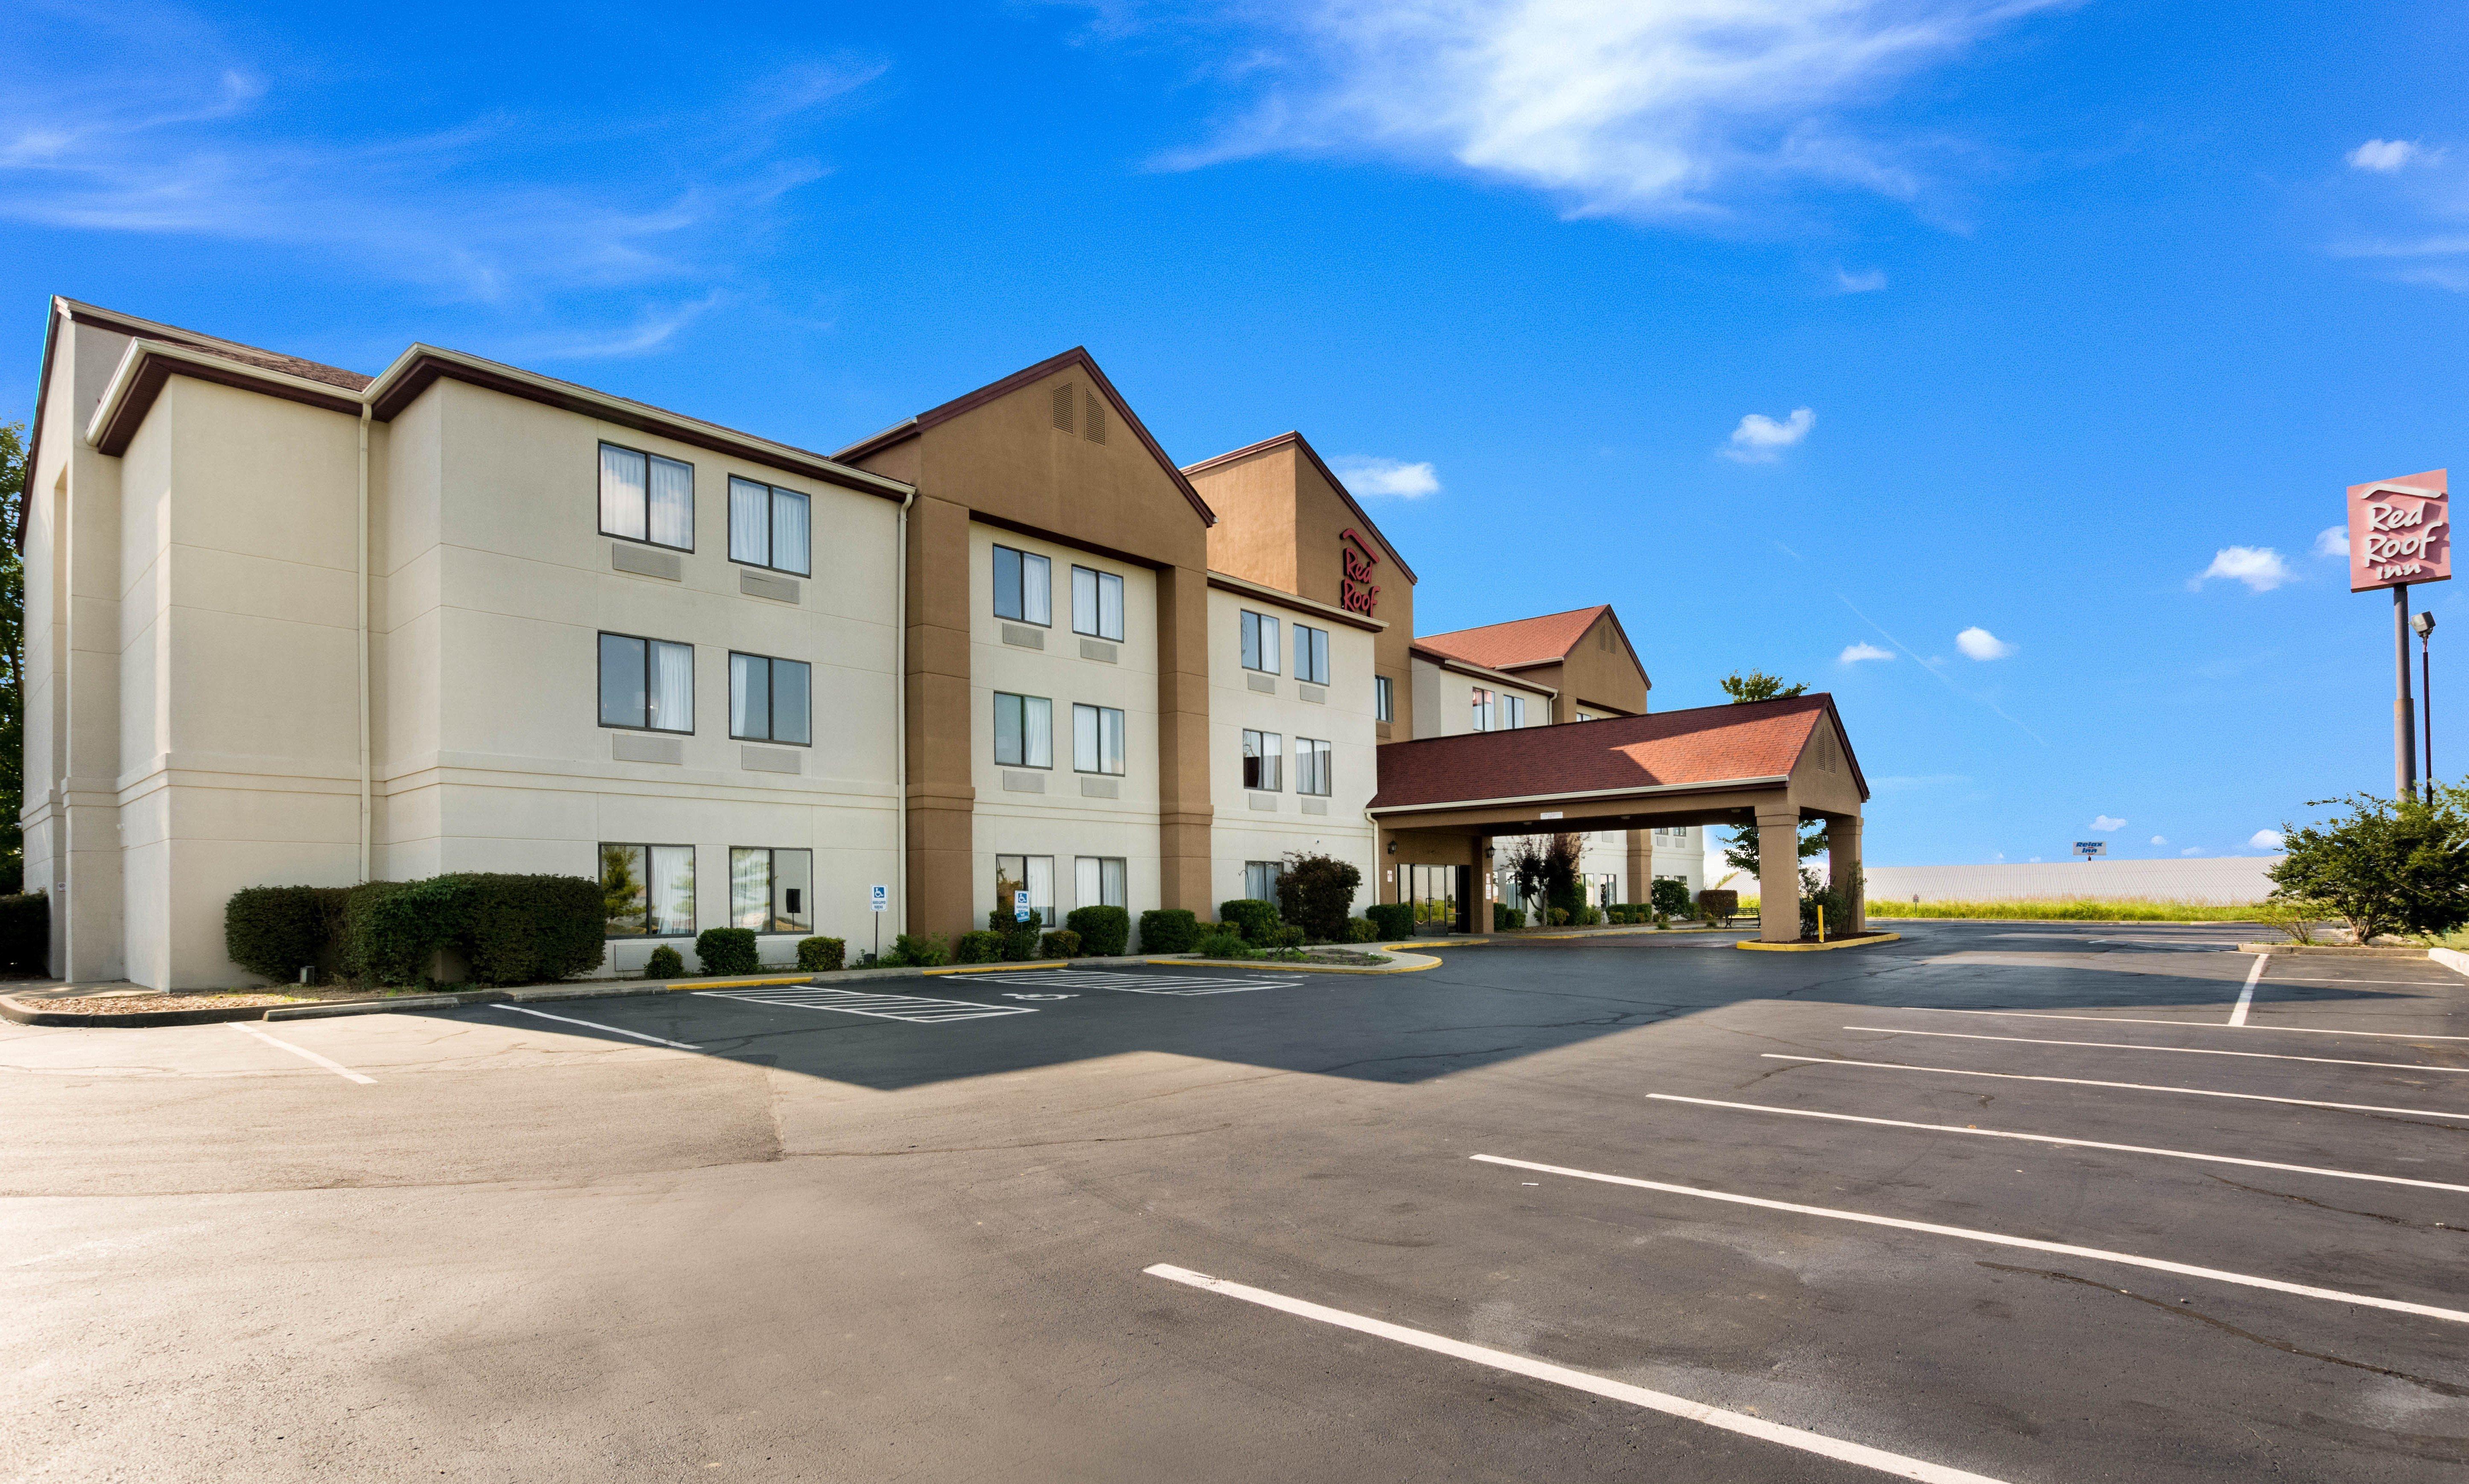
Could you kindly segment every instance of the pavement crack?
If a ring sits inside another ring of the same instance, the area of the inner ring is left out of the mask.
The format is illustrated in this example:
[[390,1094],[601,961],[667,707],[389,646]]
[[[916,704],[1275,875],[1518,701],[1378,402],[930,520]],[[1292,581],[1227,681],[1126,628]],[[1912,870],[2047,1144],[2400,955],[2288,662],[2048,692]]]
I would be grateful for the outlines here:
[[911,1147],[890,1150],[802,1151],[783,1156],[792,1159],[895,1158],[925,1155],[1010,1151],[1069,1146],[1137,1143],[1195,1136],[1223,1131],[1235,1126],[1231,1121],[1199,1129],[1111,1136],[1092,1136],[957,1146]]
[[2242,1339],[2300,1358],[2361,1370],[2411,1383],[2451,1398],[2469,1398],[2469,1388],[2388,1367],[2306,1349],[2289,1342],[2261,1336],[2180,1304],[2174,1304],[2060,1270],[2046,1269],[1978,1260],[1976,1266],[1998,1271],[2079,1285],[2131,1299],[2169,1314],[2205,1325]]
[[2239,1190],[2296,1202],[2330,1212],[2354,1216],[2406,1228],[2428,1230],[2441,1230],[2457,1235],[2469,1235],[2469,1229],[2439,1223],[2420,1221],[2385,1214],[2342,1207],[2291,1193],[2253,1186],[2214,1174],[2208,1174],[2208,1178]]
[[1517,1044],[1464,1050],[1403,1054],[1392,1056],[1360,1059],[1314,1069],[1316,1075],[1330,1075],[1355,1067],[1400,1062],[1420,1062],[1436,1060],[1454,1060],[1501,1054],[1527,1049]]

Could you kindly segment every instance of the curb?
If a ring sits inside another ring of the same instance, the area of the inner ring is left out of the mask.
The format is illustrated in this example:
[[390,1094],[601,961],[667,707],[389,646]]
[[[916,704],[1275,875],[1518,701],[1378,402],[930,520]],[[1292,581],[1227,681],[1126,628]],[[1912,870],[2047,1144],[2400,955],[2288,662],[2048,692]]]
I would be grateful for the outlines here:
[[1147,959],[1149,965],[1162,967],[1219,967],[1269,972],[1296,971],[1366,975],[1395,974],[1419,971],[1439,967],[1442,960],[1425,955],[1408,953],[1400,957],[1422,961],[1383,966],[1354,966],[1275,961],[1203,959],[1178,956]]
[[2437,952],[2449,952],[2454,950],[2395,947],[2365,947],[2345,945],[2301,945],[2250,942],[2238,944],[2238,951],[2245,953],[2282,955],[2320,955],[2334,957],[2415,959],[2427,958]]
[[1750,941],[1738,942],[1735,947],[1742,950],[1779,952],[1819,952],[1868,947],[1901,940],[1901,934],[1888,933],[1867,935],[1819,944],[1802,943],[1787,943],[1771,944]]

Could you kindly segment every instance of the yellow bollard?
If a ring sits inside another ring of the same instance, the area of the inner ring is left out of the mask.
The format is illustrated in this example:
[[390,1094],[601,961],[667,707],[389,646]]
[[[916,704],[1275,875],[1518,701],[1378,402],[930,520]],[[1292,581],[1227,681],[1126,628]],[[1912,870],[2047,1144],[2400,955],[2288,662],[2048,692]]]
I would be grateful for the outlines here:
[[1826,938],[1824,909],[1822,903],[1816,907],[1816,916],[1819,943],[1824,943]]

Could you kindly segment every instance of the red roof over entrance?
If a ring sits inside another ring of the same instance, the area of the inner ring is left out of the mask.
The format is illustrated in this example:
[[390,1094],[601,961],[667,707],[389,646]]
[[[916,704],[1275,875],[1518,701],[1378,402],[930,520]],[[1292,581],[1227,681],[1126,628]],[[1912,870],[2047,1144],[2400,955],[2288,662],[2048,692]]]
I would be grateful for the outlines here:
[[1770,780],[1789,773],[1819,726],[1833,726],[1864,800],[1869,792],[1829,696],[1819,693],[1789,698],[1398,742],[1378,746],[1378,789],[1371,808],[1439,807],[1482,801]]

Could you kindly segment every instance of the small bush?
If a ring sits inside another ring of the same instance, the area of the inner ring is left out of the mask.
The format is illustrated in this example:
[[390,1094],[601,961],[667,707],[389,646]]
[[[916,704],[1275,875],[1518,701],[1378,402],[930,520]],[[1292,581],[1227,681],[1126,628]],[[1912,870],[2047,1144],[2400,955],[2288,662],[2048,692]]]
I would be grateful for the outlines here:
[[1256,956],[1258,950],[1238,934],[1222,929],[1200,940],[1195,949],[1200,957],[1211,959],[1243,959]]
[[1188,909],[1152,909],[1142,913],[1140,919],[1140,939],[1143,952],[1179,953],[1189,951],[1202,935],[1201,928],[1194,913]]
[[1376,941],[1378,934],[1376,927],[1369,919],[1360,916],[1348,918],[1346,943],[1359,944]]
[[1300,948],[1308,938],[1304,928],[1299,925],[1287,924],[1271,928],[1262,946],[1275,948],[1285,949]]
[[1049,930],[1042,935],[1039,951],[1039,957],[1052,959],[1068,959],[1079,956],[1081,949],[1080,935],[1067,928]]
[[1524,912],[1520,909],[1496,902],[1491,904],[1492,929],[1496,932],[1524,927]]
[[1361,880],[1361,871],[1353,864],[1324,854],[1298,852],[1286,855],[1277,887],[1279,914],[1287,922],[1302,927],[1309,938],[1327,942],[1345,941],[1345,925]]
[[1123,907],[1098,905],[1075,908],[1066,916],[1066,925],[1080,936],[1085,952],[1090,956],[1108,957],[1121,955],[1127,951],[1130,929],[1130,916]]
[[1003,940],[1002,961],[1028,961],[1036,955],[1040,934],[1046,925],[1042,912],[1033,908],[1026,921],[1016,919],[1011,909],[999,907],[989,911],[988,929]]
[[303,968],[315,970],[328,955],[328,944],[333,935],[331,919],[338,917],[345,889],[303,886],[249,887],[237,892],[226,902],[226,954],[243,970],[280,983],[296,981]]
[[1220,925],[1239,932],[1248,941],[1260,944],[1281,923],[1280,913],[1276,904],[1255,899],[1237,899],[1219,903]]
[[672,980],[684,977],[685,970],[682,958],[673,947],[663,944],[654,948],[647,958],[644,968],[644,977],[649,980]]
[[902,933],[897,935],[890,950],[883,955],[883,964],[892,967],[937,967],[950,963],[950,949],[946,937],[941,934],[915,934]]
[[1567,925],[1570,917],[1569,910],[1564,907],[1554,906],[1549,909],[1549,925]]
[[704,929],[694,942],[703,973],[716,975],[755,973],[760,967],[756,934],[752,929],[727,927]]
[[1691,908],[1690,893],[1685,880],[1670,878],[1656,879],[1651,885],[1649,906],[1669,916],[1686,916]]
[[1415,911],[1412,903],[1376,903],[1367,906],[1365,916],[1374,925],[1375,940],[1404,940],[1414,936]]
[[845,965],[845,943],[842,939],[819,936],[801,939],[796,947],[796,963],[799,970],[815,973],[841,970]]
[[341,941],[335,956],[343,971],[361,983],[414,984],[427,974],[432,958],[442,950],[459,955],[467,962],[469,982],[490,986],[564,979],[600,966],[606,955],[606,904],[598,882],[578,876],[453,873],[408,883],[372,882],[349,889],[343,896]]
[[962,964],[981,964],[1001,962],[1004,959],[1005,935],[990,930],[978,930],[961,933],[954,947],[953,954],[955,962]]
[[1728,918],[1738,914],[1740,910],[1740,897],[1738,891],[1710,889],[1697,893],[1697,901],[1701,908],[1717,918]]
[[47,893],[36,892],[0,896],[0,966],[14,971],[38,975],[47,973],[50,916]]

